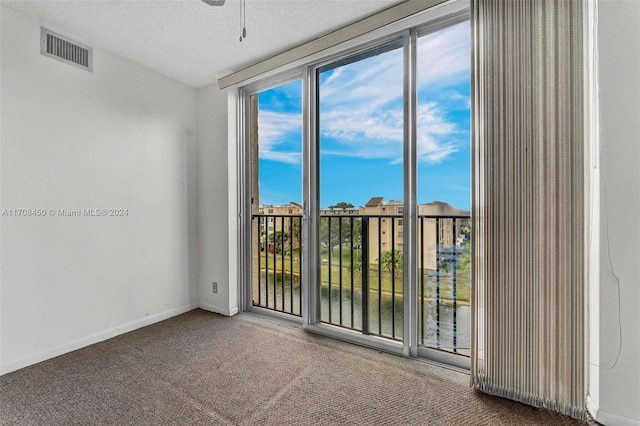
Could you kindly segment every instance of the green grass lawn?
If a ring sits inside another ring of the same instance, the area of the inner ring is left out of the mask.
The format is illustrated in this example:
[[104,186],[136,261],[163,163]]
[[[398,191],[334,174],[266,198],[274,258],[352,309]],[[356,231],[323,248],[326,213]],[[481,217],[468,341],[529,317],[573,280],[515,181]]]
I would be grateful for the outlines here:
[[[351,288],[352,278],[354,290],[361,290],[363,281],[361,271],[354,268],[353,275],[351,269],[351,251],[346,249],[339,256],[339,250],[335,249],[330,263],[328,251],[325,247],[320,253],[321,259],[321,282],[323,286],[328,286],[330,281],[332,287],[339,287],[342,281],[343,288]],[[402,275],[402,270],[396,272],[395,281],[390,271],[380,268],[377,263],[370,263],[369,268],[369,286],[372,291],[380,288],[383,293],[391,293],[395,284],[395,294],[402,294],[403,290]],[[275,270],[279,272],[283,270],[283,258],[284,260],[284,272],[298,275],[301,268],[299,249],[295,249],[292,253],[275,253]],[[468,303],[470,299],[470,277],[459,272],[456,281],[456,300],[462,303]],[[424,285],[424,298],[435,299],[437,284],[432,270],[425,270],[424,283],[418,282]],[[446,300],[453,300],[453,277],[444,275],[439,278],[440,298]],[[261,252],[260,261],[260,269],[274,271],[274,254]],[[354,265],[361,261],[361,251],[354,251]],[[329,277],[329,269],[331,269],[331,281]]]

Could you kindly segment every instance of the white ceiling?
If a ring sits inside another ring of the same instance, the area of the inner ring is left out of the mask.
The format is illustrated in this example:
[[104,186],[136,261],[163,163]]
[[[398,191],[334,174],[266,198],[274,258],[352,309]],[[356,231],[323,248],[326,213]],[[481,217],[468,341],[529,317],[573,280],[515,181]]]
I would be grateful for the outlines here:
[[51,1],[2,0],[2,4],[39,19],[41,25],[95,48],[105,49],[191,86],[200,87],[216,82],[219,77],[334,30],[398,3],[403,0],[246,0],[246,20],[247,38],[241,42],[240,0],[227,0],[223,7],[210,7],[199,0],[73,0]]

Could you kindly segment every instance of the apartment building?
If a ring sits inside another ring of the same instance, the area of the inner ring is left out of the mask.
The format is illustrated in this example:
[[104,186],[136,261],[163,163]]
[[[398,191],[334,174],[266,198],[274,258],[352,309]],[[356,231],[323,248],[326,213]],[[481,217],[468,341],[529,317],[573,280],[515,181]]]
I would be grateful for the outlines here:
[[302,216],[303,210],[302,206],[295,202],[291,202],[285,205],[263,205],[259,207],[260,222],[260,230],[266,235],[276,232],[283,231],[295,237],[293,230],[295,222],[293,219],[298,216]]
[[[470,212],[456,208],[444,202],[435,201],[418,205],[418,250],[419,264],[425,269],[435,269],[440,255],[450,255],[469,241]],[[404,243],[403,202],[394,200],[386,200],[382,197],[372,197],[366,204],[358,209],[358,214],[369,219],[368,233],[369,255],[370,263],[377,263],[382,252],[390,250],[402,250]]]

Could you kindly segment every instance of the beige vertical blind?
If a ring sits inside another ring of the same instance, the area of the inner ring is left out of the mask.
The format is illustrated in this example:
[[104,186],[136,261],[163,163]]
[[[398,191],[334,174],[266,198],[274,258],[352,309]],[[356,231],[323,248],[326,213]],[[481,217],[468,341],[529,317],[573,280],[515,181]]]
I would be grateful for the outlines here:
[[583,87],[582,0],[471,0],[474,46],[473,106],[474,146],[474,236],[474,276],[472,385],[479,390],[581,418],[585,416],[584,356],[583,187]]

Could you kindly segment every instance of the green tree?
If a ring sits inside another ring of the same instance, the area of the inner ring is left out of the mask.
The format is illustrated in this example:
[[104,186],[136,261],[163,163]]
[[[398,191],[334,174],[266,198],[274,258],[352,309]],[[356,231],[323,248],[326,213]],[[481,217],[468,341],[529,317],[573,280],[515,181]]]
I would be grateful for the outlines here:
[[403,268],[403,255],[402,251],[398,250],[389,250],[381,252],[380,261],[382,268],[387,270],[391,273],[395,273],[395,277],[397,277],[399,273]]
[[300,220],[302,220],[298,217],[292,217],[291,220],[291,226],[292,238],[295,240],[297,237],[300,241],[301,237],[300,230],[301,230],[300,225],[301,227]]
[[350,203],[342,201],[328,207],[329,209],[338,208],[346,209],[349,208],[354,208],[354,205]]
[[354,244],[362,245],[362,219],[360,218],[356,218],[353,222],[353,235],[351,235],[351,242]]
[[351,264],[347,264],[347,271],[349,272],[353,272],[355,278],[357,278],[361,276],[362,270],[362,263],[360,262],[354,261],[353,263],[353,267],[352,269]]
[[288,238],[290,241],[286,243],[284,249],[286,254],[290,253],[293,250],[299,249],[301,245],[302,241],[301,226],[301,217],[290,217],[290,223],[286,224],[287,228],[290,232]]
[[470,241],[466,240],[463,245],[459,250],[459,256],[457,262],[458,272],[467,275],[470,273],[471,263],[471,248]]
[[329,259],[331,260],[333,256],[333,248],[338,245],[342,242],[340,232],[340,227],[339,222],[342,218],[338,216],[327,216],[321,217],[320,224],[320,236],[321,244],[326,245],[328,249]]
[[274,250],[277,252],[281,252],[284,250],[285,244],[289,237],[288,233],[281,231],[277,231],[268,235],[268,240],[270,244],[274,246]]
[[[357,244],[361,244],[361,220],[349,217],[345,217],[337,215],[326,215],[321,217],[320,224],[320,236],[321,244],[327,247],[330,260],[333,258],[333,252],[335,247],[344,243]],[[350,203],[342,201],[328,207],[330,209],[349,209],[355,206]],[[351,222],[353,219],[353,234],[352,236]]]

